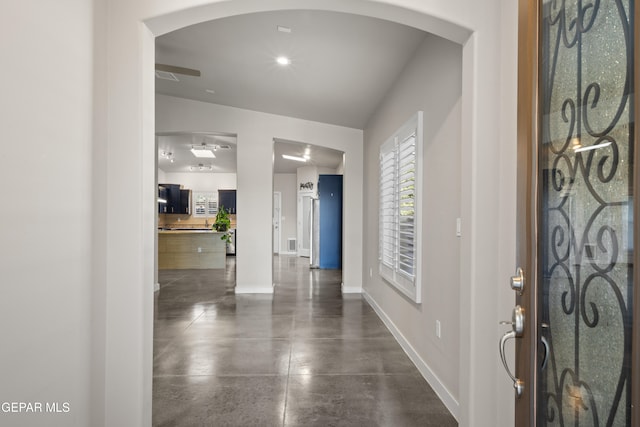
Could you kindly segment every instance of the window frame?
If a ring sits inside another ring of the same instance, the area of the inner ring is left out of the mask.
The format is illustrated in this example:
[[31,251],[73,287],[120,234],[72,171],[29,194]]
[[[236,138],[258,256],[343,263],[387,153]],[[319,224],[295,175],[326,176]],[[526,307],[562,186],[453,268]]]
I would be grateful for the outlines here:
[[[380,276],[389,284],[414,302],[421,304],[421,277],[420,258],[422,251],[422,242],[421,233],[422,227],[423,155],[423,111],[418,111],[396,131],[380,146],[378,168],[379,192],[378,208],[379,216],[378,257],[378,268]],[[400,248],[407,250],[406,239],[400,239],[401,215],[401,187],[402,183],[399,178],[402,170],[400,155],[402,151],[402,144],[414,135],[415,147],[413,157],[414,165],[413,178],[414,182],[413,195],[413,233],[411,242],[413,251],[412,276],[399,266]],[[389,177],[393,178],[391,199],[389,193],[390,189],[389,182]],[[391,238],[393,244],[388,244]]]

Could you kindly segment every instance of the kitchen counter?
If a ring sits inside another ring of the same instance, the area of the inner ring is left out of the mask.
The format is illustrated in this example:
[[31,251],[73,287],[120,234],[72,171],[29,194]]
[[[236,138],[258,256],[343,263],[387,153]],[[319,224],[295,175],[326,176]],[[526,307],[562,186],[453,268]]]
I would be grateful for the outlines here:
[[225,242],[220,238],[225,233],[202,229],[175,229],[171,230],[158,230],[158,269],[217,269],[226,267],[226,251]]

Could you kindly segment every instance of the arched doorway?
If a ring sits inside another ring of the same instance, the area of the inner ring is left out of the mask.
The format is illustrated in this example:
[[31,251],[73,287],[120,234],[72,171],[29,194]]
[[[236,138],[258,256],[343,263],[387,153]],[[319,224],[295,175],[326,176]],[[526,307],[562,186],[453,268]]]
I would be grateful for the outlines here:
[[[126,110],[114,115],[110,126],[119,131],[111,134],[115,150],[133,136],[142,134],[139,157],[132,160],[137,170],[118,170],[115,160],[107,169],[106,177],[133,178],[143,197],[150,198],[154,192],[152,176],[147,176],[154,169],[142,159],[153,147],[153,129],[148,120],[153,112],[152,70],[153,64],[153,37],[174,29],[204,21],[244,13],[302,7],[342,11],[380,17],[418,27],[464,45],[463,139],[470,145],[460,160],[469,168],[463,183],[463,195],[475,197],[464,205],[463,214],[469,218],[470,232],[476,232],[470,224],[483,223],[485,233],[497,232],[491,212],[497,203],[496,197],[482,198],[493,189],[497,161],[488,155],[500,143],[489,141],[488,134],[497,122],[498,112],[481,111],[477,97],[490,100],[499,86],[493,73],[500,67],[490,64],[498,30],[489,30],[495,22],[478,23],[485,17],[498,15],[499,7],[494,7],[471,18],[465,14],[466,22],[487,30],[484,39],[476,40],[470,30],[434,16],[447,16],[453,21],[460,11],[460,5],[442,6],[432,14],[428,14],[429,5],[413,4],[414,11],[397,6],[394,2],[359,1],[327,4],[321,1],[294,2],[290,1],[223,3],[216,2],[191,8],[151,5],[148,9],[122,5],[123,10],[115,9],[110,20],[113,29],[120,23],[124,24],[124,32],[113,36],[112,61],[123,61],[114,68],[133,73],[131,86],[114,84],[112,101],[114,105],[125,104],[130,95],[126,89],[141,89],[139,101],[133,108],[135,120],[124,118]],[[122,320],[108,329],[107,338],[124,334],[124,341],[134,346],[141,340],[145,343],[140,356],[128,372],[141,373],[142,381],[131,392],[140,391],[132,401],[125,396],[107,393],[107,411],[120,407],[119,402],[129,401],[132,413],[148,404],[150,395],[149,364],[149,344],[151,334],[148,301],[151,290],[144,288],[129,301]],[[466,258],[461,281],[470,285],[461,291],[461,325],[490,324],[495,318],[495,304],[489,296],[473,291],[470,284],[479,280],[483,282],[495,279],[496,263],[485,266],[478,250],[482,244],[484,233],[465,243],[463,251]],[[469,403],[470,396],[481,396],[485,385],[493,387],[492,373],[475,368],[488,359],[472,360],[488,346],[495,347],[494,342],[484,339],[493,334],[471,328],[461,340],[461,364],[464,395],[460,395],[461,421],[468,419],[469,413],[481,412],[481,403]],[[141,236],[132,249],[136,256],[127,261],[127,252],[117,253],[131,239],[128,228],[111,235],[107,251],[111,256],[109,272],[120,260],[124,260],[124,277],[136,277],[144,283],[151,281],[153,267],[144,253],[153,239],[152,230],[132,227],[134,234]],[[105,363],[108,373],[120,370],[121,364],[130,365],[117,356],[118,348],[108,349]],[[131,292],[127,285],[111,281],[106,284],[112,299],[126,299]],[[356,236],[353,243],[355,277],[362,279],[363,266],[358,247],[357,229],[353,229]],[[112,193],[107,221],[116,224],[126,219],[115,211],[119,196]],[[131,379],[116,375],[107,379],[107,390],[118,390]],[[145,320],[128,332],[123,324],[128,318],[133,322],[139,321],[140,308]],[[139,204],[137,209],[146,224],[153,214]],[[107,305],[107,318],[117,318],[118,309]],[[470,150],[482,143],[487,155]],[[133,39],[141,40],[140,44],[126,49]],[[477,82],[485,78],[492,82],[481,87]],[[264,229],[270,232],[270,214]],[[136,51],[135,59],[126,56]],[[149,411],[142,408],[145,420]],[[478,164],[486,165],[478,171]],[[138,26],[144,20],[146,27]],[[483,222],[486,216],[491,221]],[[470,309],[474,299],[474,310]],[[116,141],[123,135],[122,142]]]

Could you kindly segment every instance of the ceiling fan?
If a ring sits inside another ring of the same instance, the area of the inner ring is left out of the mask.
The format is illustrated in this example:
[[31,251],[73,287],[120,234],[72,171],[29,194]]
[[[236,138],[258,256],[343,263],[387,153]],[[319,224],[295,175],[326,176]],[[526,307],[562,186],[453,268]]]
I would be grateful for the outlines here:
[[200,70],[171,65],[165,64],[156,63],[155,66],[156,73],[161,72],[169,73],[174,74],[178,74],[190,76],[198,77],[202,76]]

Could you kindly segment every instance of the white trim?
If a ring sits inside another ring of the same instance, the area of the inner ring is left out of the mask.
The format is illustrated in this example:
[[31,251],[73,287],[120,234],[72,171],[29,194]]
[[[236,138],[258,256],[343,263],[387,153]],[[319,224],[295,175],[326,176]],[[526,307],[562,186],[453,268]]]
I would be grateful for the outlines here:
[[[421,265],[419,261],[422,254],[422,235],[423,153],[424,136],[423,125],[423,111],[417,111],[379,147],[379,169],[378,174],[380,197],[378,202],[379,216],[379,224],[378,247],[379,255],[378,270],[380,275],[386,282],[416,303],[421,304]],[[414,146],[413,161],[415,165],[414,173],[413,204],[413,229],[412,242],[413,246],[412,275],[401,270],[399,260],[402,243],[400,235],[401,223],[400,218],[402,210],[401,189],[402,181],[401,172],[402,168],[401,161],[402,144],[413,136]],[[393,237],[385,237],[385,225],[392,213],[393,219],[391,223],[395,233]],[[383,194],[389,191],[388,185],[391,181],[393,188],[392,200],[383,199]],[[389,253],[390,248],[392,254],[383,259],[383,253]]]
[[282,255],[295,255],[298,254],[294,251],[295,252],[290,251],[282,251],[277,254]]
[[240,287],[236,286],[234,290],[235,294],[273,294],[274,290],[273,285],[265,287],[261,286],[246,286]]
[[[282,206],[282,195],[281,191],[273,191],[273,204],[272,208],[273,216],[272,229],[277,222],[277,229],[273,230],[272,240],[273,253],[281,253],[281,228],[282,216],[281,212]],[[277,210],[277,218],[276,215],[276,208]]]
[[394,337],[425,379],[448,409],[456,420],[459,421],[458,415],[460,406],[459,403],[428,365],[419,355],[406,338],[402,334],[388,316],[368,293],[363,288],[362,294],[367,302],[370,304],[376,313],[387,327]]
[[[304,240],[304,203],[303,201],[305,197],[309,198],[311,202],[316,195],[315,191],[306,190],[302,191],[298,191],[297,196],[297,232],[296,236],[297,256],[304,257],[310,257],[311,247],[311,236],[309,236],[309,248],[302,248],[302,244]],[[309,224],[309,230],[312,234],[312,224]]]
[[343,294],[362,294],[363,292],[363,288],[361,287],[345,287],[343,282],[341,285],[341,290]]

